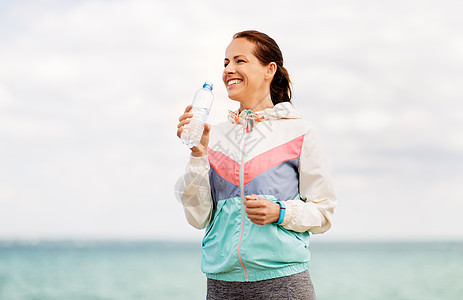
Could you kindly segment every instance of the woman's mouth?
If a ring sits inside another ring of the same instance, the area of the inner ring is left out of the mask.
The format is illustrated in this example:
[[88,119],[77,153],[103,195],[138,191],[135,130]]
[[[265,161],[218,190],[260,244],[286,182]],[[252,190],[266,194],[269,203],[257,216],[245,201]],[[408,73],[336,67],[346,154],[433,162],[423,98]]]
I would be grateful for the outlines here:
[[227,87],[228,89],[233,87],[241,83],[243,81],[240,79],[231,79],[227,81]]

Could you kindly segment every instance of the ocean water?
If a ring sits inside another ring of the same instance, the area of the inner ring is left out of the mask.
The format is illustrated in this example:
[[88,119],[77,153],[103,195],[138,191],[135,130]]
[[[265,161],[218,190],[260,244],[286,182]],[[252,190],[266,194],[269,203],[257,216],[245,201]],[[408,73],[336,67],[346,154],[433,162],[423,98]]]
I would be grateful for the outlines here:
[[[161,300],[190,299],[205,299],[206,280],[200,269],[201,250],[200,243],[148,242],[92,242],[46,241],[31,243],[2,241],[0,245],[0,300],[76,299],[80,300],[125,299],[157,299]],[[397,300],[401,299],[432,300],[448,299],[453,300],[463,299],[463,243],[456,242],[416,243],[364,243],[320,242],[316,241],[311,244],[312,257],[310,271],[317,295],[318,300],[338,300],[342,299],[369,300]]]

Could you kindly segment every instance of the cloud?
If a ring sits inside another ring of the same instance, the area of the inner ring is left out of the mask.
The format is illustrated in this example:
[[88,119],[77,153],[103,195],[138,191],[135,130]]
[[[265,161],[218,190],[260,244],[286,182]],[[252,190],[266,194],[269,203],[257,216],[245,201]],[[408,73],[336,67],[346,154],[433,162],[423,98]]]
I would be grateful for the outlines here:
[[2,108],[6,106],[10,103],[12,102],[12,96],[5,86],[0,84],[0,108]]
[[[204,80],[213,81],[215,98],[209,122],[215,124],[224,120],[228,109],[236,109],[237,103],[227,99],[221,80],[224,50],[235,32],[249,28],[265,31],[276,39],[283,51],[294,84],[295,106],[316,123],[324,139],[340,202],[332,235],[339,238],[355,235],[365,237],[394,237],[399,233],[404,236],[427,237],[430,218],[436,233],[453,228],[447,235],[461,238],[463,226],[452,225],[461,206],[457,178],[461,178],[463,140],[460,133],[463,119],[461,77],[463,41],[459,32],[463,26],[457,4],[444,1],[438,5],[411,1],[374,2],[360,1],[332,4],[299,1],[283,6],[278,2],[251,2],[240,12],[228,4],[216,1],[182,2],[140,1],[43,1],[1,3],[0,80],[0,135],[1,147],[0,204],[7,209],[0,210],[0,237],[8,235],[188,238],[198,238],[201,233],[188,227],[180,205],[175,199],[173,190],[188,158],[188,152],[175,135],[178,118]],[[436,202],[448,212],[434,216]],[[18,226],[18,215],[23,222]]]

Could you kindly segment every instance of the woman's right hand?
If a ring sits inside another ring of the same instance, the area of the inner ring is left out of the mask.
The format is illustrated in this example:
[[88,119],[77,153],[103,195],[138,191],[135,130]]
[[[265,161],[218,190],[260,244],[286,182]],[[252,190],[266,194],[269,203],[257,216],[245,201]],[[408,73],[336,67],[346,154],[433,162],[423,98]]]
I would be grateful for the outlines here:
[[[210,125],[206,123],[204,127],[204,130],[200,141],[197,146],[192,147],[191,150],[191,155],[195,157],[199,157],[203,156],[208,153],[207,152],[209,140],[209,136],[210,130],[211,129]],[[193,114],[189,112],[192,110],[192,105],[188,105],[185,110],[184,114],[183,114],[179,117],[179,121],[180,121],[177,127],[177,136],[180,138],[185,125],[189,123],[191,118],[193,117]]]

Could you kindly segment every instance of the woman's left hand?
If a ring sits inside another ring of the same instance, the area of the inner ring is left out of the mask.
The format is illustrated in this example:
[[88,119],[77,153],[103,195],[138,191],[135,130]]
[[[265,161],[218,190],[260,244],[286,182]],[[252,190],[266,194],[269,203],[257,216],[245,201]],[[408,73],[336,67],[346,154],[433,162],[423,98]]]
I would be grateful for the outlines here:
[[279,217],[280,209],[280,205],[262,197],[253,194],[251,195],[245,196],[245,200],[244,204],[246,207],[246,212],[249,219],[254,223],[259,225],[263,225],[273,223],[278,221]]

